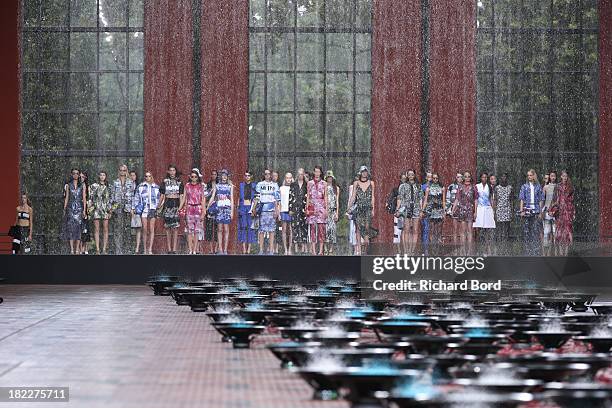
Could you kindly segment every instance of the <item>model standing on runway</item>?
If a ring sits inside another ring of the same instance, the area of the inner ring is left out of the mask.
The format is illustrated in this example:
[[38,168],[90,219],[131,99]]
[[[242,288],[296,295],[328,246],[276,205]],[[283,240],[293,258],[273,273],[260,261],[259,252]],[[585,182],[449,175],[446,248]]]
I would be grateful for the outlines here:
[[463,176],[461,173],[457,173],[456,176],[455,181],[447,187],[446,192],[446,207],[447,214],[450,218],[452,227],[451,231],[451,243],[455,245],[458,241],[459,235],[459,222],[456,216],[452,211],[453,206],[459,186],[463,183]]
[[353,183],[353,188],[351,196],[349,199],[347,215],[351,216],[355,223],[356,238],[356,246],[355,255],[367,254],[369,244],[373,234],[371,223],[372,218],[375,216],[375,206],[374,181],[371,179],[368,167],[364,165],[359,168],[359,179]]
[[82,229],[82,223],[86,216],[86,201],[87,199],[85,186],[79,179],[80,173],[78,169],[71,169],[71,179],[64,187],[64,223],[65,239],[69,241],[70,245],[71,254],[78,254],[80,250],[80,244]]
[[573,224],[575,220],[574,189],[568,174],[566,171],[562,171],[560,177],[560,182],[557,188],[556,195],[556,199],[554,199],[553,208],[556,204],[558,208],[557,212],[556,241],[559,248],[559,256],[567,256],[570,247],[573,242]]
[[30,251],[30,246],[32,241],[34,212],[27,194],[23,193],[21,196],[21,201],[20,205],[16,207],[16,219],[15,224],[17,228],[17,236],[13,237],[12,253],[17,255],[27,253]]
[[140,215],[134,213],[132,209],[133,203],[135,199],[135,195],[137,194],[137,188],[140,182],[139,181],[137,172],[134,170],[129,171],[129,176],[132,183],[133,188],[131,192],[131,198],[129,203],[131,219],[130,226],[131,224],[131,231],[132,235],[135,235],[136,244],[135,249],[135,254],[139,254],[140,250],[142,227],[142,220]]
[[479,242],[484,243],[484,249],[482,252],[486,255],[491,255],[492,251],[492,247],[493,235],[496,227],[494,217],[493,203],[492,198],[493,196],[492,187],[488,184],[489,180],[489,175],[484,171],[480,176],[480,183],[476,186],[478,190],[478,200],[475,219],[473,225],[473,227],[476,231]]
[[339,208],[340,190],[332,170],[327,170],[325,177],[327,192],[327,209],[326,238],[325,242],[328,256],[334,254],[337,241],[337,224],[339,217]]
[[217,235],[218,229],[217,231],[216,215],[217,211],[216,204],[211,199],[212,192],[218,181],[218,174],[217,170],[212,170],[210,180],[207,184],[207,189],[208,210],[206,213],[205,238],[205,241],[209,242],[209,253],[213,255],[216,251],[216,244],[218,239]]
[[134,213],[141,216],[143,243],[145,254],[152,254],[152,250],[155,236],[155,225],[158,207],[160,200],[160,194],[159,187],[155,182],[151,172],[146,172],[144,181],[139,185],[135,194],[135,198],[132,207]]
[[229,171],[224,169],[219,172],[219,181],[213,188],[210,201],[215,202],[217,207],[216,221],[218,230],[217,234],[218,242],[217,253],[227,255],[227,251],[229,239],[229,225],[234,218],[234,188],[229,179]]
[[500,176],[499,184],[495,186],[495,197],[494,204],[496,227],[496,239],[498,254],[505,255],[508,250],[508,245],[510,233],[510,228],[513,212],[513,208],[512,204],[513,200],[513,188],[508,182],[508,175],[505,173]]
[[[258,210],[259,214],[259,255],[265,254],[274,255],[274,249],[276,226],[276,221],[279,217],[279,210],[280,192],[278,184],[271,181],[271,171],[268,169],[264,169],[264,179],[257,184],[256,191],[259,197],[258,199],[260,210]],[[266,252],[265,241],[268,237],[268,249]]]
[[[307,210],[308,222],[310,229],[311,255],[323,255],[326,230],[328,205],[326,182],[322,180],[322,167],[318,165],[314,167],[313,175],[313,179],[308,182],[307,187],[307,201],[306,206]],[[317,250],[317,243],[318,245],[318,253]]]
[[100,255],[100,223],[102,223],[103,229],[103,248],[102,253],[107,254],[109,228],[109,220],[112,214],[111,192],[107,179],[107,172],[101,171],[98,176],[98,181],[90,186],[89,191],[89,205],[88,212],[94,221],[94,237],[96,248],[96,254]]
[[423,216],[429,218],[431,241],[436,248],[442,245],[442,228],[445,215],[445,210],[446,206],[445,201],[446,200],[445,189],[437,173],[432,173],[432,180],[425,192],[425,196],[423,201],[424,205]]
[[178,229],[180,225],[179,208],[184,192],[184,185],[180,178],[181,175],[175,165],[168,165],[166,177],[160,187],[161,201],[159,205],[164,221],[164,226],[166,231],[167,251],[170,254],[176,254],[178,249]]
[[407,179],[406,183],[401,184],[398,190],[397,204],[396,205],[397,210],[395,216],[399,219],[398,224],[402,226],[401,241],[403,253],[414,254],[418,239],[419,223],[421,212],[421,189],[416,177],[416,172],[412,169],[407,170]]
[[292,217],[289,212],[291,186],[294,182],[292,173],[285,173],[283,184],[280,188],[280,219],[282,224],[281,227],[281,237],[285,255],[292,255],[292,232],[291,225]]
[[555,247],[556,222],[551,210],[552,205],[557,186],[557,174],[554,170],[549,173],[549,182],[543,188],[544,199],[543,216],[543,254],[546,256],[554,255]]
[[202,177],[198,169],[194,168],[190,173],[189,182],[185,185],[184,194],[184,198],[181,203],[179,211],[185,213],[186,229],[189,254],[195,254],[199,253],[199,243],[204,233],[203,218],[206,213],[206,197],[205,184],[202,183]]
[[459,240],[462,245],[461,250],[464,254],[468,254],[472,253],[473,235],[473,229],[472,231],[473,222],[476,217],[476,208],[478,204],[478,192],[476,188],[472,183],[472,177],[470,172],[466,171],[463,175],[463,182],[459,187],[457,191],[455,201],[453,205],[452,214],[456,216],[460,225],[459,230],[460,233]]
[[240,183],[239,188],[238,219],[238,241],[242,247],[242,254],[248,254],[251,250],[251,245],[257,242],[256,231],[251,228],[252,220],[251,207],[256,194],[256,184],[253,180],[251,171],[246,171],[244,177],[244,181]]
[[113,183],[112,187],[111,200],[112,207],[114,212],[112,217],[113,231],[114,249],[116,255],[126,254],[130,252],[129,246],[130,240],[131,218],[131,207],[135,186],[132,180],[128,175],[128,167],[123,163],[119,168],[118,177]]
[[519,195],[520,203],[520,214],[523,220],[523,231],[524,251],[526,255],[531,255],[536,256],[541,254],[541,245],[540,238],[542,215],[541,211],[544,201],[542,186],[539,184],[535,170],[530,169],[527,174],[527,178],[526,183],[522,185]]
[[292,217],[291,226],[293,242],[295,245],[295,253],[307,253],[306,246],[308,235],[308,227],[306,217],[306,208],[307,182],[305,179],[305,172],[303,168],[299,168],[297,172],[297,179],[291,184],[289,203],[289,215]]

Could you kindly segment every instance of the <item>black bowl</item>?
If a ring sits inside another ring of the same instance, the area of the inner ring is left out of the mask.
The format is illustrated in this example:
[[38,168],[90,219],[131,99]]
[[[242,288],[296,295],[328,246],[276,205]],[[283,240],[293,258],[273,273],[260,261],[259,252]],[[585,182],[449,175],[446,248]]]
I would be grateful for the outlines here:
[[590,305],[591,309],[593,309],[596,314],[601,315],[608,315],[612,314],[612,304],[597,304],[595,305]]
[[548,332],[532,331],[528,331],[524,333],[531,336],[532,336],[541,344],[547,349],[550,350],[556,349],[562,346],[570,339],[574,336],[580,335],[578,332]]
[[420,314],[431,307],[428,304],[422,303],[403,302],[398,304],[391,306],[396,310],[406,313]]
[[523,378],[541,380],[547,382],[554,382],[565,381],[571,377],[574,378],[588,373],[590,367],[588,364],[580,363],[554,364],[548,363],[535,363],[531,364],[525,364],[517,371]]
[[496,381],[492,382],[485,379],[457,379],[452,381],[450,385],[456,385],[464,387],[468,387],[481,389],[487,392],[502,393],[511,393],[530,392],[539,387],[544,383],[540,380],[533,380],[529,379],[525,380],[519,379],[510,379],[510,378],[504,381]]
[[471,343],[467,343],[459,344],[449,344],[447,348],[452,353],[466,354],[469,355],[478,356],[479,358],[483,358],[488,355],[492,354],[496,354],[503,346],[502,345],[494,344]]
[[453,367],[461,367],[478,361],[480,357],[475,355],[471,355],[458,353],[451,353],[434,356],[429,356],[435,360],[435,372],[444,378],[450,378],[449,368]]
[[360,335],[359,333],[351,332],[344,333],[340,335],[331,335],[324,331],[314,333],[309,333],[305,334],[302,338],[307,341],[314,341],[323,343],[324,346],[331,347],[345,347],[350,345],[350,343],[354,342],[359,339]]
[[338,398],[339,394],[338,388],[341,386],[336,381],[329,376],[327,372],[323,371],[301,368],[294,371],[313,388],[313,400],[334,400]]
[[574,339],[590,344],[593,352],[598,353],[605,353],[609,352],[612,347],[612,338],[585,336],[579,336]]
[[364,365],[364,362],[371,364],[372,361],[383,361],[388,362],[395,353],[395,349],[391,348],[368,348],[364,349],[352,348],[324,348],[322,349],[313,349],[306,351],[309,356],[309,361],[322,353],[330,356],[342,361],[342,363],[348,367],[360,367]]
[[216,312],[206,312],[206,315],[211,318],[212,322],[219,322],[223,319],[227,318],[233,315],[233,312],[218,312],[214,311]]
[[[302,342],[296,342],[290,341],[288,342],[284,342],[268,344],[266,346],[273,354],[276,357],[281,361],[281,368],[286,368],[295,365],[295,360],[294,356],[296,356],[299,354],[291,354],[291,352],[300,349],[310,349],[317,350],[323,344],[316,342],[310,342],[306,343]],[[300,360],[300,363],[305,362],[305,361]]]
[[598,326],[598,322],[579,322],[569,321],[567,322],[563,322],[561,323],[564,330],[575,332],[578,332],[581,336],[586,336],[593,331],[594,328]]
[[453,327],[462,327],[461,325],[464,321],[465,320],[455,319],[447,319],[443,318],[435,321],[434,324],[441,328],[444,331],[448,334],[453,333]]
[[447,350],[449,344],[453,343],[456,344],[463,344],[466,340],[459,335],[439,336],[415,335],[404,337],[404,340],[410,343],[413,350],[416,353],[428,355],[436,354],[440,354]]
[[257,323],[261,324],[265,324],[266,317],[276,314],[280,314],[280,310],[276,309],[246,309],[241,309],[237,311],[237,314],[246,320],[259,322]]
[[389,321],[385,322],[378,322],[371,325],[380,341],[385,336],[393,338],[401,338],[412,335],[420,334],[424,334],[430,326],[430,323],[416,322],[394,321]]
[[[260,334],[265,330],[265,326],[250,323],[228,323],[223,329],[224,331],[230,339],[234,348],[238,349],[250,347],[250,343],[254,336]],[[218,325],[220,323],[214,323]]]
[[544,398],[551,400],[563,408],[582,408],[586,407],[591,408],[606,408],[610,407],[611,401],[611,396],[609,391],[586,391],[564,390],[555,390],[553,391],[547,391],[543,394]]
[[302,340],[306,334],[312,333],[316,333],[326,329],[325,327],[316,327],[300,328],[284,327],[280,327],[279,332],[281,333],[281,337],[291,339],[297,341]]
[[322,325],[327,326],[334,326],[339,327],[345,331],[350,332],[359,332],[364,327],[364,323],[362,320],[350,319],[330,319],[321,321]]

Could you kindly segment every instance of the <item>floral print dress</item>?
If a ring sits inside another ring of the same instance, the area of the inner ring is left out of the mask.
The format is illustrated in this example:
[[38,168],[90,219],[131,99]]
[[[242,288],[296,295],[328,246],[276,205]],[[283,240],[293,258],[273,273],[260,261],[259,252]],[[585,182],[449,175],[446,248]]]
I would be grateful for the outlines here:
[[106,184],[98,183],[93,183],[89,189],[89,210],[94,220],[109,219],[111,215],[112,208],[110,187]]
[[332,185],[327,185],[328,211],[327,217],[326,234],[326,242],[335,244],[337,241],[337,224],[335,220],[336,210],[336,201],[337,197],[336,192],[336,187]]
[[322,179],[315,183],[315,180],[309,180],[307,187],[309,202],[314,208],[314,214],[308,217],[308,224],[327,224],[327,214],[325,202],[325,195],[326,183]]
[[556,223],[556,242],[563,244],[569,244],[571,241],[573,230],[573,223],[575,214],[574,197],[574,189],[566,184],[559,184],[557,188],[557,199],[555,201],[559,206],[557,222]]

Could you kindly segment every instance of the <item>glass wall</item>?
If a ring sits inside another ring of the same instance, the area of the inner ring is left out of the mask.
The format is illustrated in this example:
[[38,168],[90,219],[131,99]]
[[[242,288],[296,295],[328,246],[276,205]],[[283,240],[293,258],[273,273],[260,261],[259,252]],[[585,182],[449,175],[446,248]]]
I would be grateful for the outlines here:
[[496,174],[508,172],[517,188],[523,182],[527,170],[532,167],[540,174],[553,169],[568,169],[576,189],[577,213],[575,231],[577,236],[594,238],[597,234],[598,198],[597,164],[598,160],[598,25],[597,0],[480,0],[476,2],[477,14],[477,98],[478,170],[490,170]]
[[317,163],[326,170],[332,169],[344,191],[359,165],[370,163],[371,34],[371,0],[250,0],[249,127],[249,167],[259,176],[265,165],[283,174],[301,167],[311,170]]
[[37,214],[35,228],[37,252],[58,253],[61,247],[58,241],[63,199],[63,186],[71,168],[76,167],[89,172],[90,180],[96,179],[98,170],[107,170],[110,179],[115,179],[119,163],[124,163],[141,174],[143,155],[143,42],[143,0],[22,0],[21,48],[21,87],[22,143],[21,172],[22,188],[29,193]]

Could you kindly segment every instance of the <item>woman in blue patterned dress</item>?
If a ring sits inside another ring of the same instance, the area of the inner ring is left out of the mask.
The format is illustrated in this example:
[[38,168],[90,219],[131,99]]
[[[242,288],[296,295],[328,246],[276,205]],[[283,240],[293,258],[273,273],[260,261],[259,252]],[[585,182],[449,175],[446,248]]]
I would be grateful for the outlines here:
[[78,169],[71,169],[71,179],[64,187],[64,211],[65,223],[64,228],[65,234],[65,238],[70,244],[71,254],[78,254],[80,249],[80,243],[83,219],[86,217],[86,192],[84,186],[79,180],[80,173]]
[[212,202],[216,202],[217,208],[216,222],[218,227],[218,253],[227,255],[228,242],[229,238],[229,225],[234,217],[234,203],[233,190],[234,186],[230,183],[228,171],[224,169],[219,172],[219,181],[213,189],[210,201]]

